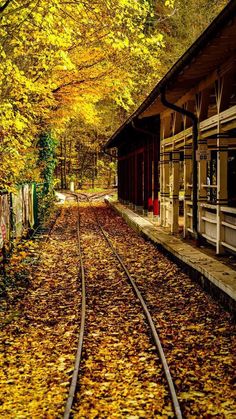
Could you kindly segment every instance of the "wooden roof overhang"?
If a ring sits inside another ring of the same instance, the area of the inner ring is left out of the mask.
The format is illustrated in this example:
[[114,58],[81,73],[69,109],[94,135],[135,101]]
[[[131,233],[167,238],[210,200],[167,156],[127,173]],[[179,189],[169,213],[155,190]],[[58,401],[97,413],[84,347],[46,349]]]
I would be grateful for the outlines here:
[[228,4],[196,41],[174,65],[164,77],[156,86],[141,105],[113,135],[106,144],[104,148],[110,148],[119,146],[120,142],[124,142],[123,131],[127,133],[127,129],[131,124],[134,119],[139,118],[140,119],[157,115],[161,113],[166,109],[161,102],[160,97],[161,92],[164,88],[169,102],[175,103],[189,91],[214,71],[219,72],[221,65],[231,58],[236,52],[236,0],[231,0]]

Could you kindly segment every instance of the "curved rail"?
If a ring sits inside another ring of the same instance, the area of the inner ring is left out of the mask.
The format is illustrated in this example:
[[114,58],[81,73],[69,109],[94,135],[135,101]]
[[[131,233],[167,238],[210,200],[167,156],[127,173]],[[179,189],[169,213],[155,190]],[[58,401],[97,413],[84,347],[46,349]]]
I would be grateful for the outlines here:
[[107,234],[101,225],[98,217],[96,212],[93,207],[88,197],[87,198],[88,202],[93,210],[98,225],[103,235],[126,274],[127,277],[135,293],[141,304],[145,314],[146,318],[151,330],[152,336],[160,358],[164,371],[167,381],[170,392],[171,397],[174,411],[177,419],[181,419],[183,418],[181,410],[174,385],[168,365],[158,334],[151,315],[139,289],[135,282],[132,278],[121,257],[117,252]]
[[[85,327],[86,305],[86,297],[85,280],[85,276],[81,249],[80,232],[80,214],[79,216],[77,227],[78,251],[80,260],[81,282],[82,291],[81,312],[81,318],[80,327],[79,338],[75,360],[74,368],[70,386],[69,390],[69,394],[67,400],[64,413],[64,419],[70,419],[71,410],[75,394],[77,383],[79,368],[81,360],[82,351],[84,334]],[[78,203],[78,198],[77,201]]]

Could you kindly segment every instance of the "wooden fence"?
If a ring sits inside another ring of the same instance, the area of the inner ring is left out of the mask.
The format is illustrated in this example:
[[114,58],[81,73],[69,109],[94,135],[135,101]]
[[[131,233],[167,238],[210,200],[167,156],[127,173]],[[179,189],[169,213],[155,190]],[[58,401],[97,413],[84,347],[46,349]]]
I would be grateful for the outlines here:
[[15,192],[0,191],[0,263],[3,259],[4,251],[10,248],[11,242],[16,239],[19,239],[30,231],[34,229],[38,222],[38,205],[37,201],[36,184],[34,183],[18,186]]

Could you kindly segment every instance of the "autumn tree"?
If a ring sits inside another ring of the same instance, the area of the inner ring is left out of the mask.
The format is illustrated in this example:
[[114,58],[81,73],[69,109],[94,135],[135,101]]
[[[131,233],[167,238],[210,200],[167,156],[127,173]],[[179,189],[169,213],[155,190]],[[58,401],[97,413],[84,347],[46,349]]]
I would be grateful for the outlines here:
[[[70,175],[71,167],[67,155],[72,149],[72,143],[78,148],[82,138],[87,137],[87,143],[92,141],[90,133],[95,132],[105,141],[159,80],[168,67],[193,39],[198,28],[204,26],[225,1],[202,0],[196,5],[194,1],[178,0],[113,0],[77,1],[47,0],[2,0],[0,4],[0,55],[1,59],[0,82],[0,187],[10,188],[21,180],[39,180],[41,175],[37,165],[38,153],[37,144],[39,136],[46,132],[52,131],[64,148],[66,176]],[[80,135],[76,134],[71,144],[69,129],[71,121],[78,121],[80,125]],[[204,17],[196,19],[198,7]],[[189,31],[195,24],[196,31]],[[58,156],[63,157],[59,147]]]
[[[162,68],[161,72],[163,76],[168,69],[172,66],[206,28],[223,8],[227,4],[228,0],[198,0],[197,2],[194,0],[176,0],[173,9],[163,17],[162,8],[163,7],[158,0],[156,0],[154,5],[155,15],[159,20],[158,26],[160,31],[164,34],[165,46],[160,52],[160,60],[162,64]],[[155,25],[157,21],[155,18]]]
[[152,12],[152,7],[148,1],[117,0],[112,3],[108,0],[90,2],[86,0],[82,2],[54,0],[50,2],[34,0],[0,2],[1,43],[0,47],[1,65],[0,89],[1,123],[1,136],[0,153],[2,162],[1,173],[1,186],[9,186],[23,176],[29,150],[35,149],[38,134],[56,126],[59,131],[70,114],[82,113],[88,102],[94,104],[108,96],[121,106],[128,107],[133,103],[132,91],[138,88],[136,78],[137,62],[149,69],[150,78],[163,38],[156,30],[151,34],[145,34],[147,20]]

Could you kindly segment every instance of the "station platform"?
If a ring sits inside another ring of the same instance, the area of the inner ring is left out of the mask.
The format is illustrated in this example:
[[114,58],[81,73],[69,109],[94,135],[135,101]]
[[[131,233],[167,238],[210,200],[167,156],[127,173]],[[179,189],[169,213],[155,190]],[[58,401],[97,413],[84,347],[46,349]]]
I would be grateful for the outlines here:
[[176,237],[168,232],[164,228],[157,226],[156,222],[151,220],[148,216],[142,216],[126,206],[112,199],[106,198],[105,201],[120,215],[124,218],[128,225],[138,232],[142,236],[152,241],[161,251],[166,253],[184,267],[185,271],[216,299],[228,310],[236,314],[236,269],[223,262],[212,256],[207,254],[199,248],[188,243],[183,239]]

